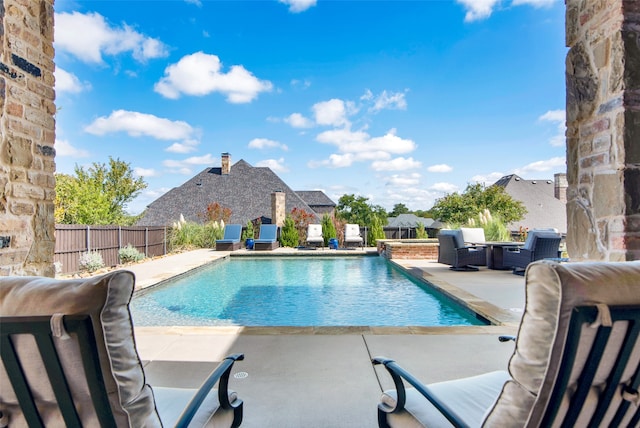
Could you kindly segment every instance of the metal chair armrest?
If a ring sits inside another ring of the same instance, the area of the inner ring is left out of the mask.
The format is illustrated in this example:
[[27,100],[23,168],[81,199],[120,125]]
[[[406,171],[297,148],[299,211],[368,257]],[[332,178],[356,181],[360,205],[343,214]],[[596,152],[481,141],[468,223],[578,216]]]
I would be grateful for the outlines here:
[[[403,410],[406,403],[406,391],[403,383],[403,379],[412,386],[422,395],[444,416],[449,420],[454,427],[466,427],[467,425],[444,407],[437,398],[432,395],[420,381],[407,371],[401,367],[393,360],[382,357],[376,357],[371,360],[373,365],[383,364],[393,379],[397,395],[396,405],[393,409],[381,402],[378,406],[379,412],[390,413],[398,412]],[[385,426],[385,424],[379,426]]]
[[239,426],[242,419],[242,400],[236,399],[232,404],[229,400],[228,389],[228,381],[234,362],[244,360],[244,354],[233,354],[226,357],[211,373],[203,383],[181,414],[175,426],[178,427],[187,427],[197,412],[206,397],[218,381],[218,397],[221,408],[228,410],[234,409],[234,416],[233,427]]

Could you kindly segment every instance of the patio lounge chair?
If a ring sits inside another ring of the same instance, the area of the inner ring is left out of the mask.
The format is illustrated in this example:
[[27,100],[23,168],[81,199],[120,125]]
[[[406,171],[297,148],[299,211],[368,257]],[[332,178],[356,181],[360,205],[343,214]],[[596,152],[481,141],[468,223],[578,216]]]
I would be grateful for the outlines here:
[[527,266],[531,262],[548,258],[559,258],[559,247],[561,240],[561,236],[557,233],[551,230],[533,230],[527,233],[527,238],[523,247],[506,248],[503,254],[503,265],[512,268],[514,273],[522,273]]
[[322,224],[308,224],[307,235],[306,241],[307,245],[317,247],[317,246],[324,247],[324,239],[322,231]]
[[[395,390],[385,391],[378,406],[378,422],[380,427],[424,426],[541,427],[561,426],[565,427],[638,427],[640,422],[640,413],[638,409],[640,377],[640,262],[584,263],[560,263],[549,261],[540,261],[529,265],[526,274],[526,303],[515,346],[507,372],[494,372],[473,377],[425,385],[389,359],[373,358],[373,364],[383,364],[394,379]],[[402,378],[414,387],[405,389]]]
[[242,225],[238,224],[227,224],[225,226],[223,239],[219,240],[216,240],[216,250],[223,251],[233,251],[237,250],[241,248],[241,241]]
[[254,240],[254,250],[272,250],[278,248],[279,244],[277,238],[278,226],[274,224],[261,224],[259,232],[259,238]]
[[486,265],[486,247],[482,246],[465,246],[461,229],[452,230],[448,229],[444,229],[439,232],[438,237],[439,246],[438,251],[438,262],[444,264],[450,265],[452,270],[478,270],[477,266],[482,266]]
[[360,226],[357,224],[345,224],[345,230],[344,243],[345,247],[356,246],[363,247],[363,239],[360,233]]
[[[145,375],[136,347],[129,304],[135,285],[134,273],[122,270],[86,279],[60,280],[37,277],[0,277],[0,410],[3,426],[27,426],[31,427],[68,426],[138,427],[187,426],[190,421],[196,426],[238,426],[242,420],[243,403],[234,392],[228,390],[228,379],[235,361],[244,359],[242,354],[229,355],[211,374],[198,390],[175,388],[153,388],[146,384]],[[212,388],[218,382],[217,390]]]

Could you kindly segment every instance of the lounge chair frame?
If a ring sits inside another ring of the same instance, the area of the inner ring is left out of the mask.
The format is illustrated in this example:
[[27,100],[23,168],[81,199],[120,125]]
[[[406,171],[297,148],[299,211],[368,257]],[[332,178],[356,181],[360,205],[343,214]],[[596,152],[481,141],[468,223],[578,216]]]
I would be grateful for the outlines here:
[[241,241],[242,225],[238,224],[230,224],[225,226],[224,235],[223,239],[216,240],[215,247],[217,251],[234,251],[240,249],[242,244]]
[[482,266],[486,265],[486,247],[482,246],[474,246],[456,247],[454,235],[438,234],[438,240],[439,244],[438,259],[439,263],[450,265],[452,270],[478,270],[477,266]]
[[[35,340],[42,362],[62,416],[67,426],[83,426],[72,397],[66,373],[64,372],[56,350],[51,329],[51,316],[22,316],[18,317],[0,317],[0,355],[7,370],[7,374],[26,421],[30,427],[45,427],[32,391],[36,386],[30,386],[26,377],[18,354],[11,338],[12,335],[31,335]],[[100,366],[100,360],[90,315],[64,315],[61,320],[67,332],[77,336],[77,343],[80,349],[84,374],[86,379],[94,409],[101,426],[111,427],[116,425],[112,410],[110,406],[104,380]],[[228,389],[228,381],[234,362],[245,358],[242,354],[234,354],[225,358],[205,381],[184,410],[175,427],[187,427],[198,409],[216,383],[218,383],[218,397],[221,408],[233,411],[233,427],[239,426],[243,416],[243,401],[238,399],[230,404]]]
[[558,258],[559,247],[561,240],[561,236],[553,237],[536,236],[531,249],[527,249],[521,247],[505,248],[503,252],[503,265],[509,267],[516,273],[522,273],[527,266],[532,262],[539,260]]
[[[629,322],[620,350],[605,385],[601,386],[597,406],[591,417],[588,426],[599,427],[611,405],[620,385],[620,381],[634,349],[637,345],[640,332],[640,312],[637,306],[611,306],[606,309],[612,320],[611,326],[604,323],[598,324],[598,320],[602,317],[601,308],[596,306],[579,306],[572,311],[568,333],[568,338],[558,372],[558,378],[554,384],[542,421],[541,426],[554,426],[573,427],[593,387],[593,381],[601,362],[605,357],[605,350],[612,331],[612,324],[619,320]],[[388,413],[398,412],[404,409],[406,395],[403,379],[412,386],[422,395],[456,427],[466,427],[465,423],[447,409],[446,404],[431,394],[421,382],[390,359],[378,357],[371,360],[374,365],[383,364],[393,379],[397,395],[396,407],[392,408],[382,403],[378,405],[378,425],[383,428],[389,427],[386,417]],[[631,400],[623,397],[639,397],[640,367],[637,367],[629,383],[625,385],[622,392],[623,396],[610,426],[620,426],[631,405]],[[583,368],[576,374],[575,360],[580,344],[580,331],[587,326],[598,329]],[[567,386],[571,377],[579,375],[576,390],[568,395]],[[640,411],[637,407],[628,426],[637,426],[640,421]],[[568,410],[556,421],[561,404],[568,400],[569,404]]]
[[273,239],[269,238],[265,239],[263,236],[263,228],[264,224],[260,226],[259,238],[254,240],[254,250],[273,250],[279,247],[278,236],[278,227],[275,225],[265,225],[275,227],[275,235]]

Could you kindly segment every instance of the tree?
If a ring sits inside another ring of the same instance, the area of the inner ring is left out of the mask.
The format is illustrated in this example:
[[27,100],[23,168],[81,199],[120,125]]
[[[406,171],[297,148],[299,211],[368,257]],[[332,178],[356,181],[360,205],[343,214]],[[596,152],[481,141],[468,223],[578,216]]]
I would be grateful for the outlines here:
[[126,205],[134,199],[147,185],[141,177],[134,178],[132,169],[128,163],[110,157],[108,166],[104,164],[94,163],[87,169],[76,165],[74,171],[75,175],[56,174],[56,180],[55,219],[57,223],[70,224],[113,224],[128,225],[133,224],[138,217],[129,215],[125,211]]
[[410,213],[410,210],[404,204],[400,203],[394,205],[393,210],[389,213],[389,217],[397,217],[401,214],[406,214]]
[[486,209],[500,218],[500,220],[507,224],[522,219],[527,211],[523,204],[519,201],[514,200],[510,195],[506,193],[503,187],[494,185],[487,187],[480,183],[469,184],[463,193],[454,192],[443,197],[437,200],[430,211],[436,218],[445,223],[454,224],[464,224],[471,218],[475,217],[481,212]]
[[368,198],[360,196],[357,197],[352,194],[350,195],[344,195],[340,197],[336,209],[336,213],[337,217],[349,223],[369,226],[371,223],[374,215],[381,219],[383,227],[386,223],[386,220],[388,216],[385,209],[381,206],[367,204]]

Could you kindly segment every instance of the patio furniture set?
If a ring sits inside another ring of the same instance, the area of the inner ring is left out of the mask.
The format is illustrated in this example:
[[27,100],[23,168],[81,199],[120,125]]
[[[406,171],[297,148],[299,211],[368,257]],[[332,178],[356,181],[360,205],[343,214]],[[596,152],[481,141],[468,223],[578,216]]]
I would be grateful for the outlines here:
[[478,266],[486,266],[490,269],[501,270],[512,270],[513,273],[522,274],[528,265],[537,260],[551,259],[562,262],[560,249],[561,235],[551,229],[536,229],[528,232],[526,242],[505,242],[485,241],[483,228],[461,228],[459,229],[442,229],[438,235],[439,247],[438,262],[449,265],[452,270],[478,270]]
[[[259,231],[259,237],[256,239],[247,239],[247,249],[260,250],[273,250],[279,247],[278,236],[278,226],[273,224],[261,224]],[[232,251],[239,250],[242,244],[241,239],[242,229],[242,225],[238,224],[229,224],[225,226],[223,239],[216,240],[216,250],[223,251]],[[360,233],[360,226],[357,224],[345,224],[344,243],[345,247],[363,247],[364,241]],[[306,243],[309,246],[315,248],[324,247],[324,240],[321,224],[308,224]],[[329,244],[329,248],[337,249],[338,240],[331,237]]]

